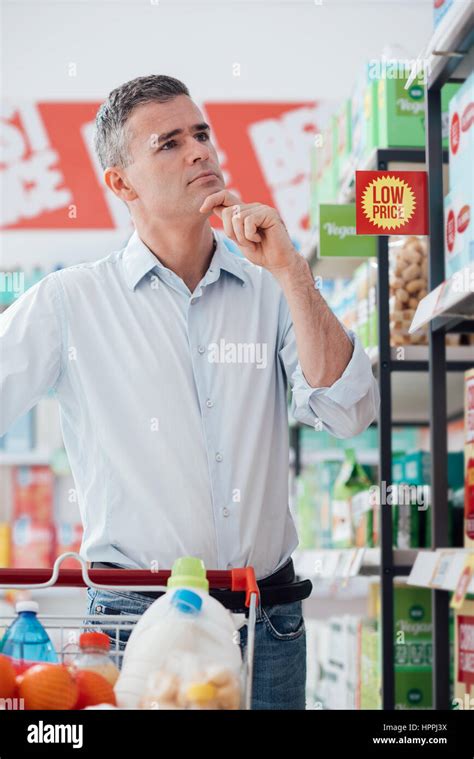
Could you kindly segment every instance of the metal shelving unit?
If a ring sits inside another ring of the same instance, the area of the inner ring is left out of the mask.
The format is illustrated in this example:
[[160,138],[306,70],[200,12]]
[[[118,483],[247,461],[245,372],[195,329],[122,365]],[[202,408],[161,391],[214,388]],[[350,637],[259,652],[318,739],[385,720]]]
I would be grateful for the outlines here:
[[[441,87],[449,80],[465,79],[474,46],[474,7],[469,3],[454,21],[443,40],[438,41],[437,49],[430,50],[434,63],[427,85],[426,108],[428,175],[430,231],[429,284],[431,291],[441,284],[445,277],[444,256],[441,109]],[[432,502],[432,549],[448,547],[447,452],[446,374],[447,370],[445,336],[448,331],[472,331],[473,321],[437,318],[430,323],[429,336],[429,366],[431,421],[430,431]],[[450,667],[449,626],[449,594],[447,590],[432,590],[433,637],[433,704],[435,709],[450,709],[449,677]]]
[[[378,377],[381,401],[378,425],[379,455],[379,481],[392,482],[392,426],[398,423],[393,416],[392,375],[397,373],[415,378],[415,372],[422,372],[428,377],[430,391],[428,420],[403,420],[402,424],[430,424],[432,509],[432,551],[448,546],[447,458],[447,423],[453,418],[459,418],[459,408],[447,415],[448,392],[447,373],[461,373],[474,365],[474,361],[461,350],[445,347],[446,332],[474,332],[474,292],[467,297],[464,312],[471,318],[436,318],[431,322],[428,349],[408,348],[407,360],[398,362],[390,345],[389,322],[389,281],[388,236],[379,236],[378,241],[378,262],[377,301],[379,338],[379,349],[371,358]],[[474,7],[462,9],[444,36],[436,34],[436,43],[428,47],[422,58],[432,60],[431,76],[428,83],[426,100],[427,150],[405,148],[377,149],[362,168],[370,170],[394,170],[411,167],[428,170],[430,233],[429,280],[430,291],[444,281],[443,213],[443,176],[448,160],[448,151],[442,149],[441,87],[449,80],[462,80],[471,67],[474,39]],[[393,548],[392,509],[387,505],[381,507],[380,548],[378,559],[381,588],[382,705],[384,710],[393,710],[395,706],[394,628],[394,577],[409,575],[418,552],[400,552]],[[447,590],[433,590],[433,704],[435,709],[449,709],[449,595]],[[291,430],[296,474],[300,472],[301,460],[299,424]],[[344,188],[340,201],[352,202],[354,187]],[[315,254],[312,248],[306,255],[311,260]]]

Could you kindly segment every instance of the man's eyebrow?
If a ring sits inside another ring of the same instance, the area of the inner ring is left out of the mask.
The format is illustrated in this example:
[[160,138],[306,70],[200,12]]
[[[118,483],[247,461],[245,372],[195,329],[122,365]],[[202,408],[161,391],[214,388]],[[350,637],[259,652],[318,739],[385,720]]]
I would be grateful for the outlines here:
[[[182,134],[184,130],[182,129],[176,129],[169,132],[159,135],[156,143],[160,144],[175,136]],[[202,123],[195,124],[191,126],[191,131],[197,132],[198,131],[210,131],[210,126],[204,122],[200,122]]]

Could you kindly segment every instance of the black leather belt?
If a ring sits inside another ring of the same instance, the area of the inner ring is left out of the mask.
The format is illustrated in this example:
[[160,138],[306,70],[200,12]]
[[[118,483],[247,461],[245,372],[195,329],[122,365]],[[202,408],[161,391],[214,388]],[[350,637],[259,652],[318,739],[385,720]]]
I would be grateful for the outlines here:
[[[257,581],[260,591],[261,605],[266,606],[289,603],[307,598],[311,594],[312,584],[310,580],[297,581],[291,557],[282,567],[268,577]],[[232,591],[228,589],[221,589],[211,588],[209,593],[227,608],[233,611],[245,611],[245,591]],[[91,569],[125,568],[120,565],[110,563],[92,562]],[[136,595],[142,596],[147,599],[155,599],[163,595],[163,591],[148,592],[136,591]]]

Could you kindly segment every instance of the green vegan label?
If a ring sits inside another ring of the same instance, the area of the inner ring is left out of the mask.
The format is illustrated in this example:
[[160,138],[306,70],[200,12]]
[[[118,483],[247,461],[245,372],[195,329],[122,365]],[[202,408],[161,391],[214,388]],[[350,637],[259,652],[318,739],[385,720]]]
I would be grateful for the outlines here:
[[409,704],[417,704],[421,701],[423,696],[422,692],[418,689],[417,688],[413,688],[408,692],[407,696]]
[[421,620],[424,616],[424,610],[422,606],[420,605],[415,605],[410,608],[409,615],[410,613],[410,618],[414,620]]
[[356,213],[355,204],[321,204],[319,216],[319,235],[320,239],[319,250],[319,257],[368,257],[377,255],[376,236],[356,235]]
[[424,95],[424,91],[422,86],[420,85],[413,85],[409,88],[408,92],[410,97],[414,100],[419,100],[423,99]]
[[412,85],[408,90],[405,87],[406,80],[402,79],[396,81],[396,112],[397,116],[418,116],[424,114],[425,105],[424,90],[423,85],[417,83]]

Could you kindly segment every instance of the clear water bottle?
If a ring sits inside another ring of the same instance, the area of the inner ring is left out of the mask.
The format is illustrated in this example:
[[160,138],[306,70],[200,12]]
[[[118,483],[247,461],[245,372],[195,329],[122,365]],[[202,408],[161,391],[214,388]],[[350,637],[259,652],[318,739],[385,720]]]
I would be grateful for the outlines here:
[[57,663],[58,659],[50,639],[43,626],[37,618],[39,607],[35,601],[23,601],[16,604],[17,617],[7,629],[0,643],[0,653],[7,655],[17,660]]

